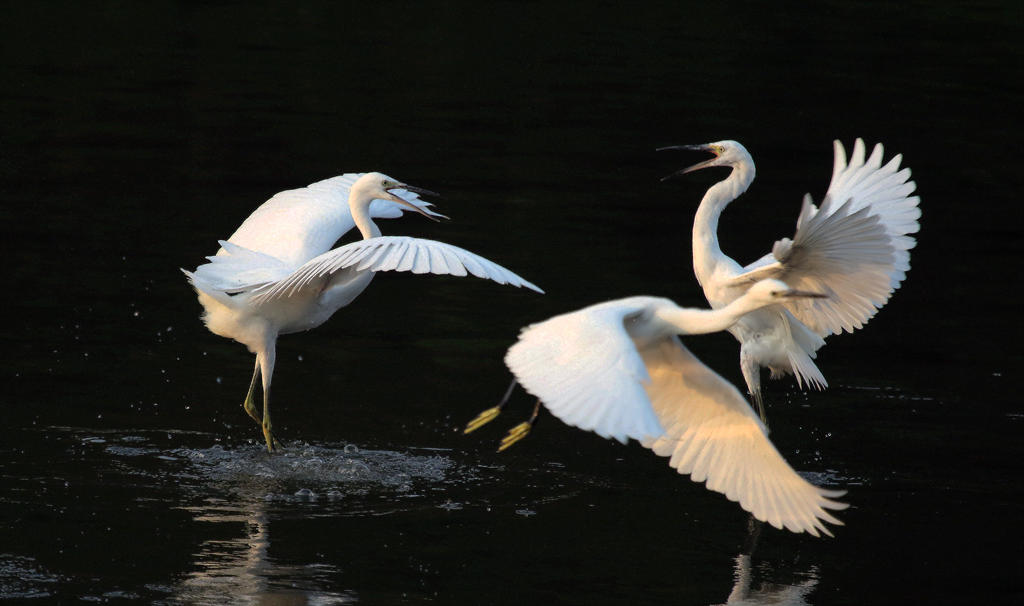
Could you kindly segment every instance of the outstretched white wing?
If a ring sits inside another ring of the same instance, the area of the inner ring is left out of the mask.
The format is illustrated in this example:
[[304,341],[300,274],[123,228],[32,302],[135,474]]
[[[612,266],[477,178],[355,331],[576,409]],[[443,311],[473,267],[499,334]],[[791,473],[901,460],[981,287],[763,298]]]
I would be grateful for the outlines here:
[[291,295],[305,288],[321,286],[323,278],[348,268],[361,272],[402,271],[463,276],[469,274],[504,284],[529,288],[538,292],[542,290],[511,271],[487,259],[458,247],[441,242],[402,236],[381,236],[347,244],[327,252],[307,262],[286,276],[273,282],[249,285],[254,294],[252,301],[257,304]]
[[630,438],[641,439],[662,435],[663,431],[642,386],[649,381],[646,369],[624,324],[661,300],[648,297],[634,297],[600,304],[555,317],[523,329],[518,341],[506,352],[505,363],[527,391],[541,399],[553,414],[566,423],[624,443]]
[[759,519],[777,527],[818,536],[820,532],[832,536],[822,521],[842,524],[825,509],[844,509],[847,505],[830,500],[845,493],[820,488],[808,482],[795,472],[770,441],[764,426],[736,388],[693,356],[676,336],[654,341],[639,351],[650,377],[646,392],[665,432],[663,436],[642,443],[659,455],[670,457],[670,465],[696,482],[705,482],[708,489],[722,493]]
[[835,164],[831,183],[820,208],[813,204],[809,195],[805,196],[794,238],[777,241],[771,253],[746,267],[745,272],[732,280],[730,285],[743,286],[770,277],[782,280],[794,288],[819,292],[829,295],[827,299],[794,299],[785,306],[802,322],[821,336],[858,329],[882,307],[904,278],[909,267],[909,251],[916,243],[909,234],[919,231],[919,198],[911,195],[916,187],[907,168],[898,169],[902,158],[899,154],[882,166],[883,149],[881,143],[875,146],[870,157],[865,160],[865,147],[862,139],[856,139],[852,159],[847,163],[845,150],[839,141],[835,141]]

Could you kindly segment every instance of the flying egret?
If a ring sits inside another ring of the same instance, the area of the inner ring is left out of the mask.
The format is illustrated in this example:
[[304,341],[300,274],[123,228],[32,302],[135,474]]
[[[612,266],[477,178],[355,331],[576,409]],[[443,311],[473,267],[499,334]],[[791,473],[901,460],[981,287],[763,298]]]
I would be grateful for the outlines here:
[[747,190],[755,175],[754,163],[746,149],[735,140],[696,145],[660,148],[710,151],[715,157],[681,170],[664,179],[710,167],[731,167],[729,176],[708,189],[695,215],[692,239],[694,272],[712,308],[720,308],[735,300],[762,278],[777,278],[796,288],[826,293],[828,299],[793,299],[749,314],[729,329],[741,344],[740,363],[744,379],[764,421],[765,415],[760,382],[760,367],[770,368],[772,379],[793,373],[799,386],[810,385],[822,390],[828,383],[813,361],[826,336],[860,328],[883,306],[905,278],[909,267],[909,251],[916,243],[910,235],[918,231],[921,212],[909,168],[899,169],[902,156],[898,154],[883,166],[883,145],[877,144],[866,160],[864,142],[857,138],[849,163],[841,141],[834,141],[834,166],[831,182],[820,207],[814,205],[810,194],[805,195],[793,239],[778,239],[770,253],[744,267],[722,252],[717,235],[718,219],[727,205]]
[[846,493],[814,486],[795,472],[770,442],[765,425],[736,388],[696,358],[676,336],[725,331],[746,313],[785,301],[823,298],[820,294],[795,290],[775,279],[762,280],[726,306],[716,310],[681,308],[669,299],[641,296],[609,301],[555,317],[525,328],[504,359],[517,381],[565,423],[626,443],[632,437],[659,455],[670,457],[669,466],[737,502],[759,520],[790,531],[832,535],[823,522],[842,524],[825,509],[843,509],[847,505],[831,500]]
[[[243,408],[261,427],[270,452],[281,446],[272,431],[269,400],[278,335],[313,329],[351,302],[367,287],[377,271],[403,271],[464,276],[468,273],[503,284],[543,291],[514,273],[482,257],[446,243],[416,238],[383,236],[372,218],[396,218],[407,208],[434,220],[440,217],[418,194],[437,195],[376,173],[347,174],[277,194],[254,211],[227,241],[220,241],[221,249],[193,272],[185,272],[205,310],[203,319],[210,332],[240,342],[256,355],[255,367]],[[331,246],[355,225],[364,239],[330,250]],[[253,393],[262,374],[263,418],[257,412]]]

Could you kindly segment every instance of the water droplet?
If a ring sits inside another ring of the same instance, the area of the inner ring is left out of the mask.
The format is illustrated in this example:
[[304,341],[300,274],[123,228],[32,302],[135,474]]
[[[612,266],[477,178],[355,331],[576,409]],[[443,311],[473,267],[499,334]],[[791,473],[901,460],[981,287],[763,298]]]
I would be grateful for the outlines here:
[[352,444],[346,444],[344,448],[344,452],[347,454],[351,454],[358,453],[359,451],[358,447],[356,445]]
[[312,500],[316,500],[318,496],[314,492],[307,488],[301,488],[293,494],[300,499]]

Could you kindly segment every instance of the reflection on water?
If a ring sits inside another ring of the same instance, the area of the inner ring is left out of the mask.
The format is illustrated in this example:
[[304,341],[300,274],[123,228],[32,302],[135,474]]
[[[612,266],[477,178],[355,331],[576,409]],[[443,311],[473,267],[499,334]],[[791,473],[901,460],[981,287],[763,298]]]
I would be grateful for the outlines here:
[[[433,574],[430,559],[405,560],[401,546],[408,531],[394,531],[396,525],[420,530],[420,520],[454,520],[464,516],[530,518],[547,505],[576,495],[582,486],[600,486],[600,479],[568,473],[560,463],[546,463],[539,468],[507,469],[501,465],[472,463],[456,459],[450,450],[426,449],[404,452],[360,448],[350,444],[329,446],[296,445],[270,456],[259,444],[193,447],[189,444],[212,442],[208,434],[153,430],[112,431],[92,428],[50,427],[30,432],[32,441],[50,445],[49,453],[36,448],[49,464],[66,472],[47,481],[70,493],[56,498],[71,503],[57,513],[70,527],[66,554],[87,560],[70,567],[66,561],[56,567],[23,553],[0,553],[0,598],[86,598],[101,601],[122,598],[169,604],[343,604],[368,599],[361,585],[368,574],[393,579],[393,563],[378,563],[364,556],[374,541],[394,541],[399,566],[414,570],[413,586],[428,586]],[[32,482],[0,496],[3,509],[46,512],[55,496],[47,486]],[[128,561],[132,570],[167,564],[160,559],[186,553],[189,558],[146,584],[130,585],[114,573]],[[84,501],[74,495],[76,489],[103,496],[98,501]],[[75,566],[80,572],[67,576],[49,572]],[[12,477],[27,477],[18,468],[7,468]],[[162,543],[141,536],[150,532],[164,538]],[[106,503],[134,503],[129,510]],[[107,550],[115,536],[118,552]]]
[[[725,603],[727,605],[760,606],[776,605],[781,606],[805,606],[811,603],[807,597],[818,583],[818,572],[816,566],[810,565],[805,572],[793,574],[794,581],[790,583],[768,582],[762,578],[778,578],[779,574],[766,564],[755,570],[753,555],[761,538],[765,524],[751,517],[748,521],[747,539],[742,552],[734,558],[734,568],[733,573],[734,585]],[[759,577],[755,588],[754,582],[755,575]]]
[[35,598],[46,598],[52,595],[49,588],[60,582],[62,578],[47,571],[37,562],[33,558],[8,554],[0,554],[0,600]]
[[291,447],[271,457],[258,447],[226,448],[219,445],[203,449],[177,448],[168,455],[155,448],[136,445],[112,444],[105,449],[112,455],[124,457],[148,457],[185,464],[165,472],[186,483],[185,489],[200,499],[196,503],[182,507],[191,514],[194,524],[209,525],[202,535],[216,537],[203,540],[194,553],[193,570],[171,588],[168,603],[209,604],[342,604],[357,601],[354,590],[329,590],[343,571],[333,564],[313,561],[278,561],[270,555],[273,520],[291,517],[385,515],[410,506],[434,491],[435,485],[448,483],[447,475],[458,467],[443,454],[418,455],[378,450],[362,450],[351,444],[339,448],[307,446]]
[[807,578],[801,582],[790,585],[771,583],[759,583],[756,588],[752,588],[754,573],[752,566],[752,556],[748,554],[740,554],[735,559],[735,565],[734,572],[735,584],[725,604],[729,605],[762,606],[772,605],[787,606],[803,606],[811,603],[807,597],[817,584],[818,580],[816,567],[812,566],[802,575]]
[[195,555],[195,570],[173,588],[174,596],[173,600],[191,604],[226,604],[235,603],[276,605],[325,604],[344,604],[356,601],[354,592],[333,592],[322,589],[338,571],[329,564],[313,563],[298,565],[284,565],[276,563],[267,556],[270,543],[270,524],[265,502],[253,501],[248,507],[232,505],[212,498],[206,506],[189,508],[196,522],[232,526],[242,525],[242,535],[226,539],[209,539],[203,542]]

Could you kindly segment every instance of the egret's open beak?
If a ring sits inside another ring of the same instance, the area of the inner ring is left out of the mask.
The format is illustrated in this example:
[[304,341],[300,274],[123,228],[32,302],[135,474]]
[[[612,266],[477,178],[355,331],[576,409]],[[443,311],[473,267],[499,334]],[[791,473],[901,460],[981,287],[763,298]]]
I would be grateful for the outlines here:
[[792,289],[781,293],[781,296],[785,298],[828,298],[827,294],[815,292]]
[[438,222],[441,218],[448,219],[450,218],[439,213],[428,212],[412,203],[393,193],[394,190],[404,190],[421,195],[440,197],[440,194],[429,190],[405,184],[401,184],[386,190],[391,200],[408,208],[415,211],[433,221]]
[[417,187],[406,184],[400,184],[402,185],[392,188],[390,188],[389,191],[396,189],[404,189],[411,192],[421,195],[436,197],[442,197],[438,193],[422,188]]
[[688,167],[675,172],[661,179],[663,181],[708,167],[713,165],[718,155],[711,146],[704,144],[688,145],[670,146],[658,148],[656,151],[676,150],[707,151],[712,153],[716,156],[708,160]]

